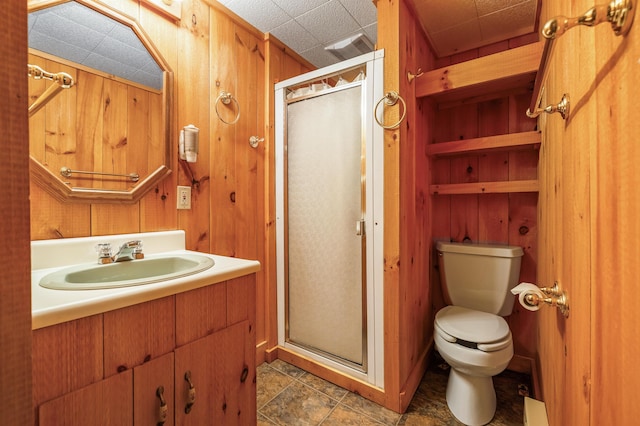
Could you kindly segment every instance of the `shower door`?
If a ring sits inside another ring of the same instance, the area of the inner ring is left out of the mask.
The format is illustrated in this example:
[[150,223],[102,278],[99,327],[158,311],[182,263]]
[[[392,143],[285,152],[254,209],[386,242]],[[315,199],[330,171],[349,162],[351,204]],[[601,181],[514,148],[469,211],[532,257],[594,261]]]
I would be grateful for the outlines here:
[[360,81],[328,89],[319,94],[288,102],[286,108],[285,213],[286,219],[285,241],[286,341],[366,372],[366,231],[365,227],[366,185],[366,149],[363,133],[363,88]]

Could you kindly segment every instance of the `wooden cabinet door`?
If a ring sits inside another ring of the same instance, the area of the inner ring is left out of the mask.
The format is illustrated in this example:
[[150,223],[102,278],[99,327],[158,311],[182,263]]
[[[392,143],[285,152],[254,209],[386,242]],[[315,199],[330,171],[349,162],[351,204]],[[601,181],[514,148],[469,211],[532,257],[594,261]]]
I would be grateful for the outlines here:
[[[248,321],[244,321],[175,350],[176,378],[176,425],[199,425],[206,424],[235,425],[256,424],[255,344],[254,332]],[[193,405],[189,408],[189,388],[191,384],[195,389],[196,399]],[[189,381],[185,379],[185,374],[189,374]]]
[[133,384],[132,371],[129,370],[44,403],[39,408],[39,425],[44,426],[58,425],[73,426],[124,426],[133,424]]
[[[199,425],[210,424],[213,395],[213,382],[211,378],[212,371],[215,370],[213,364],[212,348],[215,334],[175,349],[175,425]],[[191,401],[190,392],[195,393],[195,400]]]
[[213,351],[216,360],[211,364],[214,368],[213,376],[214,384],[213,415],[213,424],[228,425],[247,425],[256,423],[256,380],[255,357],[255,332],[250,322],[244,321],[216,333]]
[[134,425],[146,426],[153,425],[174,426],[174,353],[169,353],[137,367],[133,371],[134,383],[133,387],[134,413]]

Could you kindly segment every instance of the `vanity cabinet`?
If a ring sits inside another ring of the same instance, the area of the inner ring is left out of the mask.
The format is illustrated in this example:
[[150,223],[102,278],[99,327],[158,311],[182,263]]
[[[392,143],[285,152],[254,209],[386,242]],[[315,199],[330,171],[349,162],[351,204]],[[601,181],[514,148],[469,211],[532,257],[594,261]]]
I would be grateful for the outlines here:
[[255,345],[255,273],[245,276],[167,297],[40,329],[34,330],[33,355],[34,406],[36,410],[36,424],[45,425],[151,425],[254,424],[256,420]]

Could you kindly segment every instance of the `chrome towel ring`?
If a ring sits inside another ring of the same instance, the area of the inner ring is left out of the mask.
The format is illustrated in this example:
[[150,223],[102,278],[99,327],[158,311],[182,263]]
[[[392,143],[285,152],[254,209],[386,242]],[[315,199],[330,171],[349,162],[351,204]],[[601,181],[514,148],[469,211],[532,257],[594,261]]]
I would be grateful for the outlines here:
[[[235,124],[239,120],[240,116],[240,106],[236,98],[230,93],[225,91],[221,91],[215,101],[215,111],[218,117],[223,123],[228,124]],[[225,105],[229,105],[233,100],[237,110],[235,118],[231,121],[227,121],[222,118],[218,109],[218,103],[221,102]]]
[[[398,127],[404,119],[406,115],[406,104],[404,100],[396,91],[391,91],[386,93],[383,98],[379,100],[374,109],[374,119],[382,128],[387,129],[394,129]],[[398,100],[401,102],[403,108],[403,112],[399,120],[395,124],[389,125],[385,125],[379,120],[377,116],[378,108],[384,100],[384,105],[393,106],[397,104]]]

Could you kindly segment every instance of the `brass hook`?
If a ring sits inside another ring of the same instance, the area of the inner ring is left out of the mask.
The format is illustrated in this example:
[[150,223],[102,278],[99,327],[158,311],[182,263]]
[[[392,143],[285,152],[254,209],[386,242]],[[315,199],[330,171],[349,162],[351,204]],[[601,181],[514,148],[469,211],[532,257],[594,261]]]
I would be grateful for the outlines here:
[[409,83],[410,83],[416,78],[417,78],[421,77],[424,73],[420,67],[419,67],[416,74],[412,74],[412,73],[408,71],[407,74],[407,78]]

